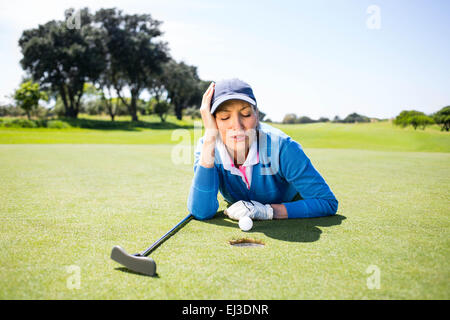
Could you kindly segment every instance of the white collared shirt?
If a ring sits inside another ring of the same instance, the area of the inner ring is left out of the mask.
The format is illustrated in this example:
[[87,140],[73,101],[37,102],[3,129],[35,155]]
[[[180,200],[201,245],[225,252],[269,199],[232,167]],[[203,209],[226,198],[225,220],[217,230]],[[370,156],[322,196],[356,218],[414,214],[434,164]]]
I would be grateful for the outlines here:
[[258,146],[257,139],[254,139],[249,149],[249,151],[245,161],[241,167],[237,168],[235,167],[233,159],[229,154],[227,149],[220,137],[216,141],[216,146],[224,169],[230,171],[231,174],[240,176],[246,185],[248,189],[250,189],[252,177],[253,166],[259,162]]

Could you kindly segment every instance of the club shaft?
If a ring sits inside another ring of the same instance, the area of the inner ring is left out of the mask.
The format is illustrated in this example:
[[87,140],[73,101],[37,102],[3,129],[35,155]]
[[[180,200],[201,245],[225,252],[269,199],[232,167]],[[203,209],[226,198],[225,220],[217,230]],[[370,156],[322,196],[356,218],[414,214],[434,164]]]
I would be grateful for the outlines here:
[[192,214],[188,214],[188,215],[170,230],[159,239],[157,241],[144,251],[139,254],[142,256],[147,256],[154,250],[172,234],[170,233],[172,233],[193,217]]

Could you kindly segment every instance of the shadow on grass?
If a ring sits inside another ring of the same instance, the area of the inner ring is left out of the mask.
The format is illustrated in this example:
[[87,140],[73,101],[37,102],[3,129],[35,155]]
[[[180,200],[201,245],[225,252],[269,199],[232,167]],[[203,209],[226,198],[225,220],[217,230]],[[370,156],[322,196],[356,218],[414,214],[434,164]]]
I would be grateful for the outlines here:
[[158,122],[136,121],[137,122],[129,121],[112,121],[108,120],[86,119],[58,118],[58,120],[68,123],[71,126],[77,128],[93,129],[104,130],[117,130],[134,131],[138,131],[141,129],[155,129],[166,130],[182,128],[185,129],[192,129],[194,125],[179,125],[172,122]]
[[132,274],[144,277],[156,278],[160,278],[158,274],[157,273],[153,276],[149,276],[139,273],[133,271],[128,269],[129,268],[123,267],[118,267],[114,269],[118,271],[120,271],[126,273]]
[[[322,232],[318,227],[328,227],[340,225],[347,217],[337,214],[336,215],[316,218],[292,219],[264,221],[254,221],[253,228],[245,233],[250,235],[254,232],[260,232],[271,238],[284,241],[293,242],[313,242],[319,240]],[[232,228],[239,228],[237,221],[233,221],[223,214],[223,211],[219,211],[213,219],[203,221],[203,222]]]

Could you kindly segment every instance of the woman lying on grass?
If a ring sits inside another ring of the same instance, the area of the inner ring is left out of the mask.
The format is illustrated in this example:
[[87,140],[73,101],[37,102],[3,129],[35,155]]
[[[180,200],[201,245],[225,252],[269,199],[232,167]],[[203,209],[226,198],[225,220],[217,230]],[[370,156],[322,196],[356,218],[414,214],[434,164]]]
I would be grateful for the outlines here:
[[204,136],[200,139],[195,152],[194,176],[188,200],[188,210],[199,220],[210,219],[217,213],[218,205],[217,194],[219,190],[230,206],[225,210],[225,214],[236,221],[245,216],[258,220],[319,217],[336,214],[338,201],[323,178],[313,166],[303,151],[301,145],[279,130],[266,124],[259,123],[257,104],[251,88],[247,83],[237,79],[230,79],[211,84],[203,96],[202,105],[200,109],[205,130]]

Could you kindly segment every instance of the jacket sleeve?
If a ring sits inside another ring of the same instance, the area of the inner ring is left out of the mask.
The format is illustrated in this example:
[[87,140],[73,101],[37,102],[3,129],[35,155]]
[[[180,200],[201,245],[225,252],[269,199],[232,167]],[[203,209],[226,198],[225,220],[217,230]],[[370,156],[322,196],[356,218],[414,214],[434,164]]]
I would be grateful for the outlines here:
[[218,172],[216,166],[210,168],[206,168],[198,164],[203,143],[203,139],[200,139],[195,152],[194,170],[194,174],[187,203],[188,210],[197,220],[204,220],[212,218],[216,213],[219,206],[217,196],[219,183]]
[[280,157],[280,169],[283,176],[289,183],[293,184],[295,188],[300,194],[303,200],[283,203],[287,210],[288,218],[306,218],[319,217],[333,215],[337,212],[338,206],[338,202],[330,188],[318,171],[314,167],[311,162],[302,149],[301,145],[293,140],[289,139],[286,146],[281,150]]

